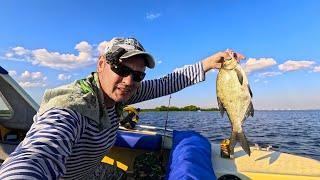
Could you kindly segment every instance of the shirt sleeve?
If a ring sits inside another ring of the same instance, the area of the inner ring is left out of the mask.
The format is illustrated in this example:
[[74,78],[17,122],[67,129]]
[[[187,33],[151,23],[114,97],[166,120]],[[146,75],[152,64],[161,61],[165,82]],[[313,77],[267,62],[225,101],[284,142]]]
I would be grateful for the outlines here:
[[32,125],[25,138],[8,158],[3,163],[0,170],[0,180],[13,179],[57,179],[63,175],[66,171],[65,165],[66,159],[70,156],[72,147],[80,133],[80,126],[79,115],[70,110],[62,109],[52,109],[39,116],[34,116],[34,124]]
[[147,100],[152,99],[170,94],[178,91],[184,88],[205,80],[205,74],[202,63],[200,62],[193,65],[187,65],[181,68],[175,70],[171,73],[163,77],[158,79],[142,81],[141,86],[137,90],[136,94],[126,103],[128,104],[132,104]]

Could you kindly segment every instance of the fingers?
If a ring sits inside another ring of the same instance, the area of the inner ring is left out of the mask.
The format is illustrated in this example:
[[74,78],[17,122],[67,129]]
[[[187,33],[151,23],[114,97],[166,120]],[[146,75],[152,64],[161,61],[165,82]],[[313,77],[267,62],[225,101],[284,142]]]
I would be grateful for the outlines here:
[[237,60],[241,60],[245,59],[245,56],[243,54],[237,53],[236,52],[237,58]]
[[226,59],[234,58],[235,59],[239,62],[241,60],[245,58],[245,56],[239,53],[233,51],[229,49],[225,50],[227,51],[220,51],[208,57],[202,61],[205,72],[206,72],[211,69],[218,69],[222,67],[222,65]]
[[217,69],[220,69],[222,67],[222,63],[215,63],[215,67],[213,68]]
[[232,51],[234,50],[228,49],[224,52],[227,54],[228,54],[229,58],[235,58],[238,62],[243,59],[245,59],[245,56],[243,54],[236,52]]

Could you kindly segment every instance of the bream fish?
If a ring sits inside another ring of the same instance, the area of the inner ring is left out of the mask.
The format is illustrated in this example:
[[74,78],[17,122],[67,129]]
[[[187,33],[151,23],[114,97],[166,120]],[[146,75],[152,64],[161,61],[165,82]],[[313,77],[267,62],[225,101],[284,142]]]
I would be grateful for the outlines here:
[[252,92],[248,83],[248,80],[245,72],[236,59],[235,57],[228,59],[224,59],[222,66],[219,70],[216,81],[216,91],[218,104],[220,112],[223,118],[224,112],[226,112],[230,121],[232,129],[229,148],[230,152],[230,157],[233,158],[234,156],[234,148],[237,142],[239,142],[244,151],[250,156],[251,151],[250,150],[249,144],[243,130],[242,125],[249,115],[253,117],[254,113],[253,105],[251,100],[252,96]]

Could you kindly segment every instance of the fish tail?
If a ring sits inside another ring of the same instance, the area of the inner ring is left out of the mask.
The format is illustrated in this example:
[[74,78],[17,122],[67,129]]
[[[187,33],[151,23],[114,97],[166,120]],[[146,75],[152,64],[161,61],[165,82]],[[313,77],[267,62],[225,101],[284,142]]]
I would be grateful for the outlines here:
[[242,132],[241,132],[237,134],[237,137],[239,141],[241,146],[246,153],[250,156],[251,153],[249,144],[247,139],[244,133]]
[[230,155],[233,156],[234,154],[234,148],[237,142],[239,141],[241,146],[246,153],[250,156],[251,153],[249,144],[247,139],[244,133],[243,132],[239,132],[233,131],[230,138]]
[[234,149],[237,142],[237,132],[233,131],[232,132],[230,139],[230,143],[229,147],[230,151],[230,157],[233,158],[234,156]]

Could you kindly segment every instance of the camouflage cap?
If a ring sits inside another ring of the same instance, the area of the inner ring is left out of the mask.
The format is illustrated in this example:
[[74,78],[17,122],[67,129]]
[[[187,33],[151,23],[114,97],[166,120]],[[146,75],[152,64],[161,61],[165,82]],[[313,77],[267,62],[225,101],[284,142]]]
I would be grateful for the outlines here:
[[138,55],[143,57],[146,61],[146,66],[150,68],[154,68],[155,64],[155,62],[151,54],[147,53],[141,44],[134,38],[114,38],[110,41],[109,41],[105,48],[104,53],[105,54],[113,53],[114,52],[120,48],[124,48],[127,52],[120,57],[120,59],[126,59],[130,57],[136,56]]

